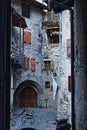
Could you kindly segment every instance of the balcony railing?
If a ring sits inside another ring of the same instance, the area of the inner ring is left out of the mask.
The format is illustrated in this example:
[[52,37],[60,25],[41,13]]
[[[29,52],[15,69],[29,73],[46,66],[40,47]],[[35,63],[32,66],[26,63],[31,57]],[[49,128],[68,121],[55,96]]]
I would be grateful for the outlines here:
[[12,26],[11,30],[12,28],[11,33],[11,57],[12,65],[16,68],[21,68],[22,67],[23,69],[24,65],[24,45],[23,41],[24,35],[23,37],[24,32],[24,28],[28,27],[27,26],[24,18],[20,14],[19,15],[17,11],[16,13],[16,11],[12,6]]
[[24,66],[24,54],[23,47],[21,45],[20,47],[16,44],[12,42],[11,47],[11,58],[13,62],[13,66],[16,68],[23,68]]

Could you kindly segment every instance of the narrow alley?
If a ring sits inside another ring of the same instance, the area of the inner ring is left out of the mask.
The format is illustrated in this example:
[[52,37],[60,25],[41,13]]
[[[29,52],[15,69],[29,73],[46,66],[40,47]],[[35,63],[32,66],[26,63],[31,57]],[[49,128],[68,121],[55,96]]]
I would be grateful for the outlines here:
[[[72,130],[87,130],[87,0],[30,0],[3,0],[0,6],[0,130],[57,130],[70,130],[70,125]],[[63,124],[63,125],[60,123],[66,123],[69,125]]]

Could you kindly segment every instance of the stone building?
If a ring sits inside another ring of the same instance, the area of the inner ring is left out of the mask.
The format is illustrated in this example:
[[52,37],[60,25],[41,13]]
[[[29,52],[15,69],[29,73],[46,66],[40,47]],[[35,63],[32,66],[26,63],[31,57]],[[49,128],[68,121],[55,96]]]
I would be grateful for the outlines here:
[[[49,32],[52,32],[53,27],[46,27],[48,36],[48,42],[49,52],[49,57],[53,57],[55,65],[56,65],[56,70],[55,68],[54,74],[54,76],[56,71],[56,76],[55,78],[57,82],[58,87],[56,92],[57,94],[55,100],[55,107],[57,110],[57,118],[68,118],[68,121],[71,122],[71,87],[70,89],[71,83],[71,32],[70,27],[71,29],[70,20],[70,11],[66,10],[61,12],[62,13],[54,13],[54,11],[52,10],[48,12],[45,19],[46,19],[46,22],[52,20],[55,22],[56,21],[60,22],[59,23],[59,30],[58,28],[59,34],[57,34],[57,30],[54,30],[54,35],[55,33],[58,38],[59,36],[59,39],[56,39],[55,38],[54,43],[50,43],[49,41],[51,41],[49,37]],[[55,41],[59,40],[58,44],[56,43],[55,42]],[[47,53],[48,55],[48,51],[47,49]]]
[[[47,32],[46,34],[47,29],[46,28],[42,26],[44,14],[43,9],[47,7],[46,6],[38,2],[35,2],[37,3],[33,5],[33,3],[29,2],[23,2],[25,1],[20,2],[20,1],[16,3],[12,2],[12,7],[15,11],[21,15],[24,15],[27,27],[26,29],[21,29],[22,31],[20,32],[20,28],[18,29],[17,27],[13,26],[12,31],[12,43],[15,44],[16,44],[17,41],[20,45],[20,41],[21,41],[21,45],[16,46],[16,51],[13,46],[13,52],[17,51],[17,47],[22,49],[24,53],[24,56],[21,53],[22,57],[22,62],[24,57],[24,61],[24,62],[20,68],[17,61],[16,62],[13,66],[14,76],[12,76],[12,79],[13,83],[11,87],[11,98],[11,105],[21,106],[26,107],[30,107],[49,108],[54,108],[55,106],[53,102],[53,84],[52,77],[53,79],[55,74],[55,78],[57,81],[57,72],[58,68],[57,66],[59,61],[56,55],[58,52],[58,44],[60,43],[55,44],[55,47],[51,47],[52,43],[49,46],[48,41]],[[28,10],[30,14],[30,18],[26,18],[28,14],[24,11],[26,5],[26,8],[28,4],[30,8],[26,9],[27,12]],[[24,51],[21,47],[22,45],[24,39],[24,47]],[[58,26],[53,27],[53,28],[57,28],[57,33],[59,28]],[[30,100],[27,99],[31,96]],[[23,40],[23,33],[24,34],[24,38]],[[20,5],[23,4],[23,7]],[[40,8],[38,7],[41,6]],[[55,62],[55,66],[54,64]]]
[[70,23],[70,15],[68,11],[61,12],[63,13],[61,14],[56,14],[52,11],[47,13],[42,9],[47,9],[46,5],[37,1],[28,1],[21,0],[17,1],[12,1],[12,20],[11,41],[12,45],[11,46],[12,55],[11,56],[11,64],[12,62],[11,71],[11,101],[10,103],[11,107],[23,107],[44,108],[48,108],[57,110],[57,117],[60,118],[70,118],[70,94],[68,90],[68,78],[71,74],[70,73]]
[[71,72],[71,39],[70,24],[70,12],[67,10],[63,11],[62,10],[61,17],[60,33],[61,42],[60,43],[60,55],[59,68],[60,72],[59,79],[60,82],[59,87],[58,102],[58,118],[68,118],[71,123],[71,92],[70,88]]
[[[44,108],[45,106],[45,92],[43,92],[43,88],[45,87],[45,84],[42,77],[42,67],[41,69],[42,61],[42,28],[43,12],[42,12],[44,7],[45,8],[47,7],[40,3],[35,1],[34,6],[32,2],[17,1],[17,3],[13,1],[12,3],[12,7],[15,8],[16,12],[18,12],[25,17],[27,26],[27,29],[23,30],[23,34],[21,31],[21,36],[22,40],[24,40],[24,61],[23,68],[18,68],[17,62],[14,68],[14,81],[16,82],[14,88],[12,87],[12,91],[13,95],[10,96],[14,98],[11,100],[12,104],[19,106],[27,106],[38,107],[42,107],[42,103]],[[20,41],[20,33],[19,33],[17,28],[15,26],[12,33],[14,35],[12,38],[13,42],[19,42],[19,44],[21,44]],[[29,96],[30,98],[31,96],[31,100],[27,100]],[[24,32],[24,39],[22,37]],[[20,96],[24,96],[22,97],[20,99]],[[14,89],[15,87],[17,89]],[[31,93],[28,92],[30,91]],[[31,4],[31,8],[30,6]],[[15,38],[16,37],[18,38]]]

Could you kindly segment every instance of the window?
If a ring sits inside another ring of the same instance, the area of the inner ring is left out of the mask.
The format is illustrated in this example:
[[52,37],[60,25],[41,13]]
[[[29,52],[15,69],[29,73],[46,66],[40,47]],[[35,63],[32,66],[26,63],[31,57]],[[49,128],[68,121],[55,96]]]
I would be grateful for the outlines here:
[[53,28],[48,28],[47,31],[48,41],[50,45],[55,44],[53,45],[58,45],[59,41],[59,32],[58,27],[51,27]]
[[49,70],[50,68],[51,70],[51,61],[44,61],[45,69]]
[[30,5],[26,3],[22,3],[22,15],[27,18],[30,18]]
[[45,88],[50,88],[50,81],[46,81],[45,84]]
[[49,59],[45,59],[44,61],[43,59],[42,66],[42,71],[49,71],[47,70],[53,71],[54,69],[54,61]]
[[49,42],[50,44],[59,43],[59,36],[57,32],[50,32],[48,36]]

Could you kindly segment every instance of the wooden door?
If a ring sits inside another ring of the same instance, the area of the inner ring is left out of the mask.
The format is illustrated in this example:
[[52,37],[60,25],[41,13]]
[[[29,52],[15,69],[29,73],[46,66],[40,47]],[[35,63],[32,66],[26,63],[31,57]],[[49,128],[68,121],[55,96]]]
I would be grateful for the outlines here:
[[20,95],[20,106],[27,107],[37,107],[37,95],[36,91],[32,88],[31,87],[27,87],[23,89]]

